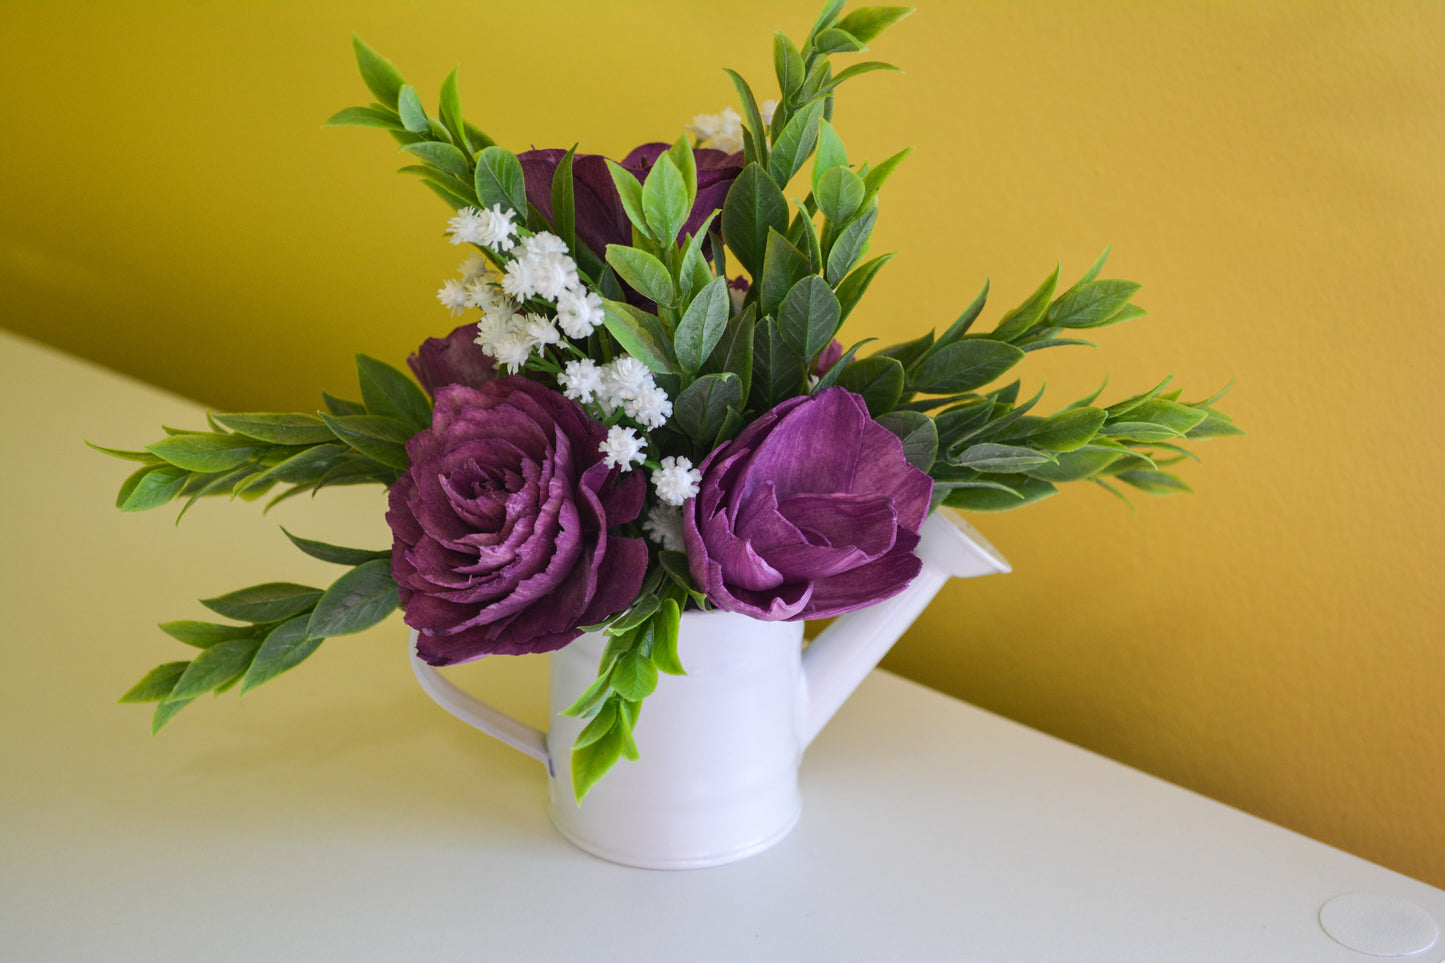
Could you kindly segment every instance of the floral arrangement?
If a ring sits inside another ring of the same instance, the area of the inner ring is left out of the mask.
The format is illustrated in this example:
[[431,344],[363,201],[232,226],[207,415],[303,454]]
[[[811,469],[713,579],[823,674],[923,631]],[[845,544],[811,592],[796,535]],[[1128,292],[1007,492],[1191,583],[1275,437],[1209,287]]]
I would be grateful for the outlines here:
[[1012,509],[1054,494],[1063,482],[1119,483],[1156,495],[1188,490],[1165,466],[1191,454],[1180,443],[1239,432],[1211,399],[1185,404],[1167,382],[1103,408],[1092,394],[1046,416],[1016,381],[990,388],[1034,350],[1086,343],[1076,333],[1140,317],[1134,282],[1100,277],[1104,257],[1061,292],[1058,269],[986,333],[976,332],[988,285],[944,331],[883,348],[836,337],[892,254],[867,257],[882,188],[909,151],[872,164],[851,159],[831,119],[839,88],[866,72],[896,69],[873,60],[835,69],[833,57],[859,52],[911,10],[829,2],[800,45],[775,35],[776,99],[759,104],[746,80],[729,70],[743,111],[699,116],[677,142],[642,145],[619,162],[570,150],[508,151],[462,117],[454,70],[432,115],[391,63],[356,38],[359,72],[377,101],[339,112],[328,123],[385,129],[416,162],[407,168],[452,208],[449,241],[472,252],[437,294],[445,309],[469,319],[444,338],[429,338],[408,361],[416,380],[369,356],[357,356],[360,401],[329,396],[319,413],[216,413],[206,431],[176,431],[139,451],[100,450],[141,463],[117,496],[123,512],[222,494],[276,501],[335,485],[388,485],[391,549],[353,549],[286,534],[301,551],[347,569],[328,589],[271,582],[202,601],[232,623],[175,621],[160,628],[200,653],[153,669],[121,701],[156,701],[155,732],[202,692],[251,689],[306,660],[326,638],[368,629],[401,605],[423,660],[441,666],[492,655],[548,652],[599,629],[610,638],[595,681],[568,711],[588,720],[571,758],[578,799],[619,759],[637,756],[631,730],[660,673],[683,674],[675,643],[682,610],[715,608],[764,620],[825,618],[871,605],[900,591],[919,573],[919,525],[939,504],[976,512]]

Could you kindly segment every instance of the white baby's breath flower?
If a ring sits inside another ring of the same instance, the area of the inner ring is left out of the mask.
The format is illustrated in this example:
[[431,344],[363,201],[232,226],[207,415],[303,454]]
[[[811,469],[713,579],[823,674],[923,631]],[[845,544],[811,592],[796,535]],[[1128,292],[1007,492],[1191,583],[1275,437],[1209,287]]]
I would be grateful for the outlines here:
[[520,244],[522,256],[541,256],[553,254],[567,254],[567,247],[564,241],[557,235],[543,231],[523,240]]
[[459,266],[459,272],[463,283],[468,285],[491,278],[494,273],[490,263],[486,257],[480,254],[475,254],[470,257]]
[[477,308],[488,314],[504,314],[509,316],[516,311],[517,303],[498,288],[496,284],[489,280],[477,280],[466,285],[470,306]]
[[685,551],[684,530],[682,514],[680,510],[663,504],[655,504],[650,510],[647,518],[643,523],[644,532],[665,550],[678,551]]
[[474,243],[482,243],[484,224],[488,219],[487,212],[470,207],[466,207],[457,211],[457,216],[448,220],[448,232],[451,236],[449,241],[453,244]]
[[652,374],[645,364],[636,358],[624,355],[604,365],[602,371],[602,393],[613,406],[621,406],[624,402],[638,397],[641,392],[654,384]]
[[637,436],[634,430],[628,427],[617,425],[609,428],[606,440],[599,444],[599,452],[605,455],[604,461],[608,467],[616,467],[628,472],[635,465],[645,460],[645,442]]
[[562,387],[564,396],[584,404],[590,403],[601,386],[601,371],[592,359],[579,359],[567,362],[562,373],[558,374],[558,384]]
[[533,343],[523,332],[510,331],[492,346],[489,352],[500,365],[504,365],[510,373],[515,374],[526,362],[532,353]]
[[477,233],[479,238],[476,242],[499,251],[510,251],[515,245],[513,238],[516,232],[516,226],[511,222],[516,212],[512,210],[503,210],[499,204],[495,204],[488,210],[481,212],[480,222]]
[[762,122],[766,125],[771,125],[774,116],[778,105],[778,101],[774,99],[769,99],[762,102],[759,106],[759,111]]
[[600,297],[595,293],[578,288],[573,288],[562,293],[557,300],[557,320],[563,332],[570,338],[585,338],[603,323],[604,317]]
[[447,280],[437,294],[438,301],[448,309],[453,316],[459,315],[469,306],[470,300],[468,293],[462,282],[455,280]]
[[565,292],[576,287],[578,283],[578,276],[575,262],[566,254],[550,253],[529,255],[531,281],[537,295],[555,302]]
[[729,106],[723,108],[719,114],[700,114],[695,116],[693,123],[684,128],[691,134],[699,139],[701,146],[709,147],[731,153],[742,149],[742,118]]
[[686,457],[679,456],[675,457],[669,456],[660,461],[660,468],[652,472],[651,477],[658,498],[667,505],[680,506],[688,499],[696,496],[699,490],[701,474]]
[[512,260],[507,266],[501,285],[504,292],[518,301],[523,301],[537,292],[533,272],[534,262],[528,258],[520,257]]
[[508,310],[486,313],[477,326],[478,333],[475,341],[488,354],[495,358],[499,358],[499,348],[505,341],[520,339],[524,325],[524,318]]
[[673,406],[665,391],[654,383],[650,381],[638,389],[634,396],[623,401],[623,408],[626,414],[645,426],[651,428],[662,427],[672,414]]
[[560,334],[553,319],[541,314],[532,313],[525,316],[525,334],[534,347],[556,344],[560,339]]

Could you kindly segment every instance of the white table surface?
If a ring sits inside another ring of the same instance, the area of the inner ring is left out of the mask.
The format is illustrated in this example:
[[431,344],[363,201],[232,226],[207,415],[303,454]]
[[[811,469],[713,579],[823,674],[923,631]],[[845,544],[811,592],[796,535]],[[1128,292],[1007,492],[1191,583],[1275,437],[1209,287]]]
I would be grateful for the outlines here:
[[[149,667],[189,652],[151,627],[160,620],[206,617],[193,599],[272,579],[325,584],[340,571],[299,555],[275,524],[305,536],[374,547],[387,545],[379,488],[344,490],[288,503],[263,519],[257,506],[206,501],[175,528],[174,509],[124,517],[111,506],[127,466],[84,449],[81,439],[134,448],[159,438],[159,423],[201,426],[201,408],[0,332],[4,467],[0,469],[0,546],[4,575],[0,697],[0,958],[7,960],[555,960],[1244,961],[1324,963],[1378,959],[1340,946],[1323,932],[1317,914],[1332,896],[1359,891],[1406,899],[1445,926],[1445,893],[881,671],[874,673],[808,752],[801,771],[804,815],[793,835],[765,854],[721,868],[673,873],[620,868],[583,854],[554,834],[544,813],[544,770],[432,707],[410,676],[399,617],[357,637],[328,641],[308,663],[250,694],[199,699],[152,741],[147,708],[113,704]],[[462,682],[537,725],[545,726],[544,659],[514,659],[464,667]],[[1440,940],[1408,960],[1445,960]]]

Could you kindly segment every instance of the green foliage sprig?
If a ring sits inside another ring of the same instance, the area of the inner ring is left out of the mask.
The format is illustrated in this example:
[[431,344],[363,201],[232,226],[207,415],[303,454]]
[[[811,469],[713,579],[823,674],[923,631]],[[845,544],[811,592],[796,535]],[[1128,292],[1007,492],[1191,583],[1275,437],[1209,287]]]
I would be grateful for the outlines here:
[[[121,486],[116,505],[125,512],[148,510],[185,497],[177,522],[197,499],[211,494],[256,499],[278,485],[287,486],[267,504],[268,509],[286,498],[334,485],[392,484],[406,467],[405,440],[431,423],[431,404],[425,393],[399,370],[362,354],[356,357],[361,403],[323,395],[328,410],[313,414],[242,413],[209,415],[212,432],[167,430],[167,437],[136,452],[93,447],[112,456],[143,463]],[[398,606],[397,587],[390,574],[389,551],[345,548],[296,536],[282,529],[293,544],[311,557],[350,568],[326,589],[279,582],[256,585],[200,602],[216,613],[242,625],[182,620],[159,625],[172,638],[202,650],[196,659],[170,662],[153,669],[121,697],[120,702],[157,702],[151,730],[158,732],[173,716],[205,691],[220,693],[238,685],[242,694],[290,669],[314,653],[324,639],[359,632],[380,622]]]

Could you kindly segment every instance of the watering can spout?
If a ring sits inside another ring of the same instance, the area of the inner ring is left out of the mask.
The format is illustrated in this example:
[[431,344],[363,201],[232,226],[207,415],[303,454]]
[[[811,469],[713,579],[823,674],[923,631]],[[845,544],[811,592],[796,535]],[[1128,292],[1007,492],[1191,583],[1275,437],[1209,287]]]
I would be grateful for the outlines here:
[[917,553],[924,563],[921,572],[901,593],[879,603],[836,619],[803,653],[803,679],[805,702],[801,736],[805,748],[952,576],[961,578],[1011,572],[1011,565],[980,535],[951,509],[940,508],[925,520]]

